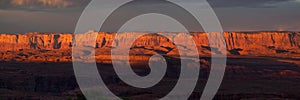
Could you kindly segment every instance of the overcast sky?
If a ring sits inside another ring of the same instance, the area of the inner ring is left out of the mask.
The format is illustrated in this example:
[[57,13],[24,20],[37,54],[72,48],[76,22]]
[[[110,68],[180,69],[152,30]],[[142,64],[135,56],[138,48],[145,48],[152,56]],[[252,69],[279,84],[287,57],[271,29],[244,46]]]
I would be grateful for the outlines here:
[[[86,5],[89,3],[89,0],[0,0],[0,33],[22,33],[31,31],[44,32],[73,32],[75,28],[78,19]],[[300,0],[208,0],[212,6],[216,13],[225,31],[274,31],[278,30],[293,31],[300,31]],[[192,6],[197,4],[190,2],[186,3],[191,3],[191,7]],[[187,0],[183,0],[182,2],[189,1]]]

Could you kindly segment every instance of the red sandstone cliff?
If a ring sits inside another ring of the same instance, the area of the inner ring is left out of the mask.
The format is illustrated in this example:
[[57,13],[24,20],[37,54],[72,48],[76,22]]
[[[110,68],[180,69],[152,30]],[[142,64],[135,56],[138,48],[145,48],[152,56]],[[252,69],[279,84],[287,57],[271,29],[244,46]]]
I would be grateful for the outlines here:
[[[279,55],[277,54],[286,55],[295,55],[300,54],[300,33],[296,32],[247,32],[249,33],[241,32],[226,32],[224,33],[228,54],[233,55]],[[146,35],[140,37],[136,40],[132,38],[130,38],[141,33],[126,33],[118,34],[117,38],[115,33],[109,33],[99,32],[96,38],[92,33],[95,33],[91,31],[86,33],[91,35],[84,35],[82,34],[76,35],[77,39],[81,42],[76,45],[85,45],[90,43],[92,39],[96,39],[96,44],[88,46],[97,48],[96,51],[99,51],[97,55],[106,54],[110,54],[111,47],[120,46],[124,46],[131,45],[131,53],[140,54],[151,54],[155,53],[176,54],[178,48],[184,48],[187,53],[191,45],[181,45],[180,42],[177,48],[173,43],[171,42],[175,40],[182,42],[186,42],[187,37],[184,36],[185,33],[181,33],[174,35],[176,33],[170,33],[169,39],[158,34]],[[41,55],[44,52],[53,52],[58,57],[61,55],[69,55],[72,47],[73,34],[51,33],[27,33],[25,34],[0,34],[0,45],[1,59],[3,59],[14,55],[14,52],[21,53],[19,52],[31,51],[34,53],[42,51]],[[200,55],[204,54],[210,54],[209,42],[208,41],[207,34],[203,33],[192,33],[195,43],[199,50]],[[134,42],[130,45],[129,41]],[[113,40],[115,44],[113,46]],[[6,53],[8,52],[13,52],[13,53]],[[116,38],[115,42],[113,39]]]

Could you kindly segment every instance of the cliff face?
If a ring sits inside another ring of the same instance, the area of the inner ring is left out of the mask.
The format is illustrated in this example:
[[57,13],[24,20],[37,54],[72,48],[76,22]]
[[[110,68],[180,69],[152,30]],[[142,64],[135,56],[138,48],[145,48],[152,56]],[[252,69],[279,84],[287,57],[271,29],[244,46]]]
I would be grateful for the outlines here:
[[[158,33],[150,35],[144,35],[140,37],[135,37],[142,33],[124,33],[116,35],[116,33],[109,33],[99,32],[97,37],[92,33],[96,33],[91,31],[86,33],[87,35],[80,34],[76,35],[77,41],[76,41],[78,46],[88,46],[96,48],[96,51],[99,51],[98,55],[105,54],[110,54],[111,48],[131,45],[131,53],[140,54],[151,54],[155,53],[174,54],[178,54],[178,48],[183,48],[187,53],[191,45],[182,44],[187,40],[191,38],[184,35],[186,33],[181,33],[177,34],[173,33],[168,33],[169,39],[163,36]],[[266,55],[287,54],[285,55],[293,54],[295,55],[300,54],[300,33],[294,32],[253,32],[249,33],[237,32],[226,32],[224,33],[227,49],[227,53],[231,55]],[[62,55],[61,52],[66,52],[69,56],[71,51],[72,46],[73,34],[49,33],[27,33],[25,34],[0,34],[0,47],[1,55],[4,56],[9,52],[13,52],[28,51],[33,50],[34,52],[45,51],[59,51],[60,53],[56,55]],[[195,41],[195,43],[199,50],[200,55],[210,54],[211,53],[207,36],[207,34],[203,33],[191,33],[192,37]],[[94,38],[96,40],[96,44],[90,45],[86,45],[91,43]],[[177,47],[171,41],[178,41]],[[214,48],[212,45],[212,49]]]
[[37,33],[28,33],[24,34],[12,34],[14,35],[8,34],[0,34],[0,47],[2,48],[1,51],[15,51],[31,49],[41,50],[45,50],[64,49],[69,49],[72,41],[72,34],[62,34],[54,33],[50,34],[50,33],[45,34]]
[[300,33],[292,32],[268,32],[248,33],[240,33],[233,32],[229,33],[225,33],[226,42],[228,50],[232,52],[235,52],[232,50],[236,50],[240,52],[241,54],[262,55],[282,54],[287,53],[298,54],[300,49]]

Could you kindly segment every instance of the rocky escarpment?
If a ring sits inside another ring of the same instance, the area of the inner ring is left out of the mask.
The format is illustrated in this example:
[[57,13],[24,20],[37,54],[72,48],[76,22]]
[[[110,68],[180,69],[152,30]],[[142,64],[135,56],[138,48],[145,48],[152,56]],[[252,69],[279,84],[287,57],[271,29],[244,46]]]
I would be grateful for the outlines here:
[[72,40],[72,34],[68,34],[52,33],[41,33],[33,32],[35,33],[17,34],[0,34],[0,47],[2,48],[1,51],[15,51],[31,49],[34,50],[47,50],[62,49],[60,50],[68,49],[70,48]]
[[[198,32],[191,33],[192,37],[187,36],[186,33],[166,33],[166,37],[159,33],[155,33],[146,35],[142,35],[139,37],[135,37],[141,34],[136,32],[118,33],[110,33],[90,31],[84,34],[79,34],[75,36],[69,33],[40,33],[10,34],[0,34],[0,44],[1,60],[13,57],[37,59],[57,61],[57,57],[65,59],[59,59],[59,61],[67,61],[70,59],[72,45],[74,37],[76,37],[76,45],[95,48],[98,52],[96,55],[110,54],[110,50],[117,47],[130,46],[131,53],[138,54],[153,54],[157,53],[166,54],[178,54],[178,47],[188,53],[192,46],[187,40],[193,38],[196,46],[200,55],[205,55],[213,53],[223,53],[217,49],[219,45],[210,46],[207,36],[214,33],[196,33]],[[300,32],[225,32],[224,35],[227,49],[225,53],[232,55],[260,55],[264,56],[268,55],[295,55],[300,54]],[[176,45],[172,42],[177,41]],[[50,56],[54,56],[53,60]]]

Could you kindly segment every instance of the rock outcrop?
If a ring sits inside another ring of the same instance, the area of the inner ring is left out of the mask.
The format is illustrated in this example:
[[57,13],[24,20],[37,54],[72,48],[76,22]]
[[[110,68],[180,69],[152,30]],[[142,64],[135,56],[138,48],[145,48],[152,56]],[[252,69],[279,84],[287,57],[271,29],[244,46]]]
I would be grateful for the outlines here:
[[71,45],[72,41],[72,34],[68,34],[52,33],[40,33],[34,32],[36,33],[17,34],[0,34],[0,47],[2,48],[0,51],[15,51],[32,49],[33,50],[49,50],[60,49],[64,50],[65,49],[69,49]]
[[[165,37],[159,33],[148,34],[137,37],[142,33],[132,32],[116,34],[118,33],[96,32],[90,31],[84,34],[79,34],[75,36],[69,33],[40,33],[34,32],[22,34],[0,34],[0,60],[10,59],[10,57],[17,57],[27,59],[31,58],[32,59],[41,57],[41,59],[52,59],[48,57],[54,56],[53,61],[68,61],[72,58],[64,56],[70,56],[74,38],[76,37],[76,46],[82,46],[94,48],[96,49],[97,53],[96,55],[101,55],[110,54],[111,49],[118,47],[122,48],[123,47],[130,46],[130,53],[137,54],[153,54],[157,53],[174,55],[178,54],[178,48],[181,48],[185,52],[189,53],[190,48],[193,47],[190,43],[185,43],[187,39],[193,38],[196,46],[200,55],[207,55],[213,53],[220,53],[217,47],[208,45],[210,44],[206,33],[199,33],[195,32],[191,33],[191,37],[187,36],[186,33],[167,33]],[[261,56],[284,55],[300,55],[300,32],[224,32],[224,36],[227,49],[227,54],[232,55],[256,55]],[[172,42],[177,41],[176,45]],[[54,59],[58,57],[63,59]]]

